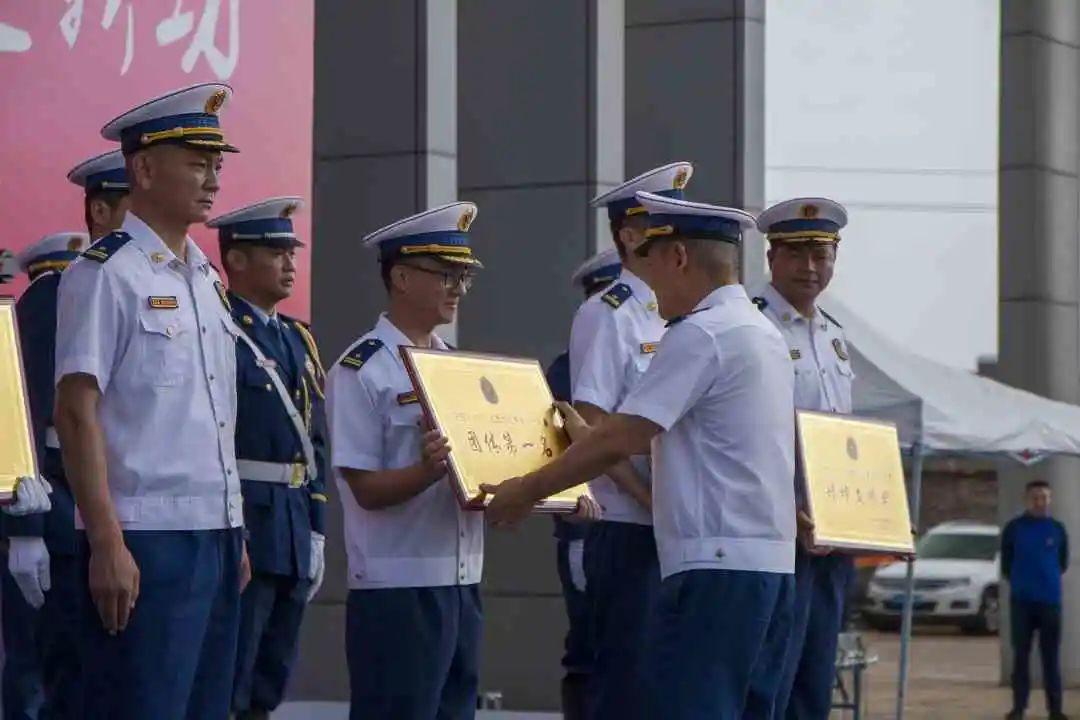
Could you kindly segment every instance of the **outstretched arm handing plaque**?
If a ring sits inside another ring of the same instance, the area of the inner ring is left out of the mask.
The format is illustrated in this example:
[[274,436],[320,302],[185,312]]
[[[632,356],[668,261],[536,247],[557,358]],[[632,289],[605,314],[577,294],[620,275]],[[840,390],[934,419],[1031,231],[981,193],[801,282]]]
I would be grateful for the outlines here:
[[[433,427],[448,439],[451,450],[448,459],[450,476],[463,506],[482,494],[481,485],[497,485],[506,478],[518,477],[538,469],[563,453],[569,441],[538,361],[484,354],[402,347],[402,356],[426,415]],[[540,512],[573,513],[581,497],[592,498],[586,485],[579,485],[540,501],[535,508]]]

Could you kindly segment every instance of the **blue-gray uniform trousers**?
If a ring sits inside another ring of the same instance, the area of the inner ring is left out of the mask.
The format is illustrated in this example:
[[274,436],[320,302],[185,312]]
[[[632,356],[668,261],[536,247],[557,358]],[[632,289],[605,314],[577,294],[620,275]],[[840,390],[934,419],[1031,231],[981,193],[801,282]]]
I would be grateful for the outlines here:
[[589,717],[598,720],[631,720],[651,717],[648,712],[648,674],[645,658],[647,648],[649,620],[653,613],[660,586],[660,575],[653,526],[630,523],[601,521],[590,525],[585,540],[584,561],[594,660],[588,693]]
[[51,590],[45,594],[45,604],[37,611],[27,603],[10,573],[4,570],[2,581],[2,621],[5,658],[3,676],[3,720],[55,720],[80,718],[79,659],[76,643],[79,621],[79,604],[77,588],[77,564],[71,555],[52,554],[50,560]]
[[243,481],[244,515],[249,537],[247,545],[253,577],[241,597],[241,615],[232,706],[234,712],[274,710],[281,703],[297,656],[299,635],[310,585],[310,534],[308,489],[261,482]]
[[830,714],[832,692],[835,682],[835,663],[838,637],[843,619],[845,597],[854,571],[851,557],[836,552],[823,556],[813,556],[798,546],[796,556],[795,593],[792,630],[785,657],[778,706],[788,720],[827,720]]
[[351,693],[350,720],[369,720],[388,718],[400,720],[470,720],[475,717],[478,682],[478,657],[481,637],[482,613],[479,585],[349,590],[346,612],[346,651]]
[[239,619],[239,590],[242,537],[240,528],[198,531],[124,531],[124,540],[140,571],[139,594],[127,628],[113,637],[106,633],[89,593],[88,578],[89,548],[84,534],[80,534],[80,578],[83,604],[80,648],[84,673],[84,717],[88,720],[226,720],[229,714]]
[[591,620],[586,591],[579,590],[574,584],[571,568],[570,551],[571,544],[576,541],[584,541],[585,533],[585,526],[573,525],[556,516],[556,567],[561,587],[568,619],[568,630],[564,642],[564,653],[561,664],[568,675],[586,676],[592,673],[593,659]]
[[650,718],[669,720],[769,720],[777,717],[776,703],[782,663],[791,626],[794,580],[791,574],[703,569],[682,572],[663,579],[650,634],[649,664],[650,674]]

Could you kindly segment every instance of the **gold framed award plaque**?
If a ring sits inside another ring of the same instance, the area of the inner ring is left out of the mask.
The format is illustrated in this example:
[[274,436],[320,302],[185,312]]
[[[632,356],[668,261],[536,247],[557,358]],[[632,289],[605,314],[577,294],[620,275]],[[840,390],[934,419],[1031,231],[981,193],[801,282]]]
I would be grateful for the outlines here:
[[22,363],[13,298],[4,296],[0,300],[0,503],[10,502],[14,497],[17,479],[26,476],[37,476],[37,460],[34,446],[32,425],[26,388],[25,372]]
[[[450,440],[451,451],[448,463],[452,480],[463,506],[480,494],[479,486],[483,483],[498,484],[507,479],[524,475],[541,467],[564,452],[569,443],[561,418],[554,408],[554,400],[539,363],[535,360],[467,352],[401,347],[401,353],[419,400],[430,423]],[[574,511],[579,496],[589,494],[586,484],[556,494],[538,503],[536,509],[542,512],[565,513]]]
[[909,553],[914,552],[909,509],[896,427],[892,424],[846,416],[800,410],[796,412],[799,458],[804,476],[810,515],[814,522],[814,542],[818,545],[849,549]]

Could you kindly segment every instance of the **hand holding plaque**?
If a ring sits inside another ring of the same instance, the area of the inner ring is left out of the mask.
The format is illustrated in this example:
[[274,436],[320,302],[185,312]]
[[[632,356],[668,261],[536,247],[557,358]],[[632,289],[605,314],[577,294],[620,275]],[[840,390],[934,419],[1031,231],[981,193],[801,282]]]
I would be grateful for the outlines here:
[[[561,454],[569,444],[561,416],[555,411],[553,398],[539,364],[534,360],[452,351],[402,347],[401,354],[426,417],[438,435],[425,436],[424,452],[425,462],[444,463],[462,506],[471,509],[482,509],[490,499],[486,496],[507,478],[518,478],[543,466]],[[534,511],[568,513],[580,511],[579,497],[589,495],[587,486],[581,485],[536,502]]]
[[[906,554],[914,551],[907,497],[895,425],[858,418],[799,410],[797,414],[798,449],[808,500],[811,542],[816,546]],[[806,535],[806,524],[803,520],[800,529],[800,540]]]

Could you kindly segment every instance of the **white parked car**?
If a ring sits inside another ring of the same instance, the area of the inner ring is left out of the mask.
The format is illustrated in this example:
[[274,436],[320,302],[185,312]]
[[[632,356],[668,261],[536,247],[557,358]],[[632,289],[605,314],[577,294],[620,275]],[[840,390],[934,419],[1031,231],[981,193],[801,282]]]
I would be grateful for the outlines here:
[[[1000,551],[999,528],[994,525],[970,522],[947,522],[932,528],[917,542],[917,558],[914,564],[914,619],[918,622],[929,622],[959,625],[965,631],[983,633],[997,633],[999,626],[999,601]],[[894,629],[899,626],[905,587],[906,565],[903,561],[878,568],[870,581],[862,613],[868,624],[877,629]]]

